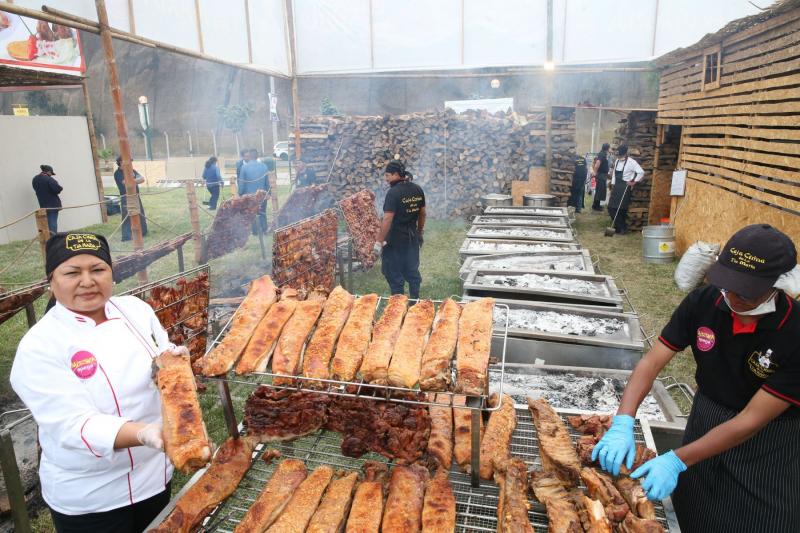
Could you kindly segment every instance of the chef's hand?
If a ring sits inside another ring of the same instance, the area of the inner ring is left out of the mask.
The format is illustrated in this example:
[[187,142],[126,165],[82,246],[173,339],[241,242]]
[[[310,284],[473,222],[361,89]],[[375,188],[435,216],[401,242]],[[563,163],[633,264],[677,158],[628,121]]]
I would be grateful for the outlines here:
[[647,462],[635,470],[629,477],[637,479],[645,475],[645,480],[641,483],[642,488],[646,491],[648,499],[655,501],[664,499],[670,495],[674,490],[677,484],[679,474],[686,471],[687,467],[672,450],[667,453],[659,456]]
[[136,436],[138,441],[144,446],[158,450],[164,450],[162,431],[162,423],[150,423],[139,429]]
[[373,248],[373,252],[376,254],[381,254],[383,248],[383,244],[379,242],[375,242]]
[[599,458],[601,467],[615,476],[619,474],[621,465],[624,461],[629,470],[633,467],[636,451],[633,432],[634,418],[627,415],[618,415],[613,417],[612,425],[594,448],[591,456],[592,462]]

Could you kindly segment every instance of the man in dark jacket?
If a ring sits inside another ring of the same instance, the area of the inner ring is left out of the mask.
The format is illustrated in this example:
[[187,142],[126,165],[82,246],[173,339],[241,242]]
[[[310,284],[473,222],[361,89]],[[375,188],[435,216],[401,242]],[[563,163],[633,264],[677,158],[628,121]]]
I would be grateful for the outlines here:
[[302,159],[298,159],[296,163],[297,178],[296,182],[298,187],[307,187],[317,184],[317,177],[315,171],[306,164]]
[[[124,175],[122,168],[122,158],[118,157],[116,161],[118,167],[114,173],[114,180],[119,190],[120,196],[121,216],[123,220],[121,231],[121,241],[130,241],[132,237],[131,230],[131,222],[128,216],[127,203],[127,196]],[[136,185],[136,192],[139,203],[140,219],[142,234],[143,238],[148,233],[146,217],[139,193],[139,184],[146,180],[134,169],[134,177]]]
[[51,165],[40,165],[41,172],[32,179],[32,186],[35,192],[40,208],[47,209],[47,215],[48,227],[51,234],[57,233],[57,223],[59,211],[62,205],[59,195],[62,192],[63,188],[53,176],[56,176]]

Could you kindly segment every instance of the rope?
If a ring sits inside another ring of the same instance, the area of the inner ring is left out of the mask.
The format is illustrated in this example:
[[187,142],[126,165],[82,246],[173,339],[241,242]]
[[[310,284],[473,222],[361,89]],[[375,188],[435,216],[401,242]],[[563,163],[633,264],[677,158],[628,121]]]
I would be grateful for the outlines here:
[[0,226],[0,229],[4,229],[9,227],[33,215],[35,215],[36,211],[32,211],[4,225]]
[[110,240],[123,225],[125,221],[129,218],[130,214],[126,214],[126,216],[122,218],[122,219],[119,225],[107,236],[107,240]]
[[30,240],[21,252],[10,262],[4,267],[0,271],[0,275],[6,272],[10,267],[15,265],[20,258],[25,255],[25,254],[33,244],[33,243],[38,241],[38,236]]

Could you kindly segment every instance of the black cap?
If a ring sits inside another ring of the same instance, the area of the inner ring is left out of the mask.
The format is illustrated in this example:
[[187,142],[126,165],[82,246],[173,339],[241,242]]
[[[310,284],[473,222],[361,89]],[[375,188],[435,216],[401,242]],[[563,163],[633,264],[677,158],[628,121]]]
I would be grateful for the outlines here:
[[46,274],[48,278],[59,265],[74,256],[85,254],[92,255],[112,266],[112,259],[109,244],[104,236],[92,233],[67,232],[55,234],[49,238],[46,244]]
[[395,160],[391,160],[387,165],[385,169],[385,174],[391,174],[395,173],[399,174],[402,179],[405,175],[405,167],[401,161]]
[[795,267],[797,263],[797,255],[795,245],[787,235],[767,224],[749,225],[735,233],[725,245],[716,262],[709,270],[707,277],[711,284],[723,289],[729,290],[745,298],[754,299],[764,295],[774,284],[779,277]]
[[48,172],[52,174],[53,175],[55,175],[55,173],[52,166],[48,165],[40,165],[40,168],[42,172]]

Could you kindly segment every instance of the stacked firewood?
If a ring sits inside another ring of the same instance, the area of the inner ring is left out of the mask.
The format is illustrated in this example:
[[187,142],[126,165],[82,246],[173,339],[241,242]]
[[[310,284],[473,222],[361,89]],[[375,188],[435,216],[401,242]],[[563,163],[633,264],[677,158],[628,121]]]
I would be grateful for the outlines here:
[[152,263],[176,250],[178,247],[182,246],[192,237],[192,233],[186,233],[175,238],[157,244],[151,247],[114,260],[113,279],[115,282],[119,282],[143,270]]
[[317,216],[309,218],[277,230],[274,235],[272,277],[277,284],[294,288],[312,290],[318,287],[323,287],[328,290],[332,290],[335,283],[336,249],[337,239],[337,216],[335,210],[329,209]]
[[[330,190],[337,199],[364,189],[372,190],[380,199],[384,194],[383,170],[387,162],[398,156],[425,192],[428,213],[432,216],[443,218],[473,214],[480,211],[480,197],[486,193],[510,192],[512,180],[527,180],[529,168],[546,166],[546,124],[544,110],[525,114],[469,111],[461,114],[444,111],[392,116],[340,117],[319,116],[306,119],[301,129],[303,160],[315,169],[319,177],[326,176],[330,168]],[[553,166],[552,192],[558,196],[561,204],[566,203],[576,150],[574,112],[573,108],[553,108],[552,138]]]
[[631,229],[640,229],[648,223],[648,219],[656,142],[657,127],[655,121],[657,113],[649,111],[633,111],[620,121],[613,142],[613,149],[622,144],[628,144],[628,154],[639,163],[645,172],[644,180],[635,187],[633,193],[628,213],[628,224]]

